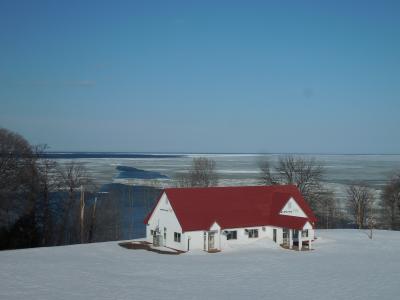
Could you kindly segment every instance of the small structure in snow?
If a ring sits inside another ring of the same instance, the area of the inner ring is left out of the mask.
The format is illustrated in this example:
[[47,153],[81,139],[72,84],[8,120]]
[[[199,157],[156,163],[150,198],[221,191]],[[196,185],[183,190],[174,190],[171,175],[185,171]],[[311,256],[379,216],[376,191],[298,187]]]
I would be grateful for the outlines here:
[[156,246],[162,246],[183,251],[188,251],[192,249],[202,249],[209,252],[219,252],[229,245],[242,244],[247,244],[263,238],[268,238],[285,247],[301,250],[305,244],[310,250],[314,236],[315,216],[295,185],[277,185],[274,186],[220,187],[198,188],[168,188],[163,190],[154,208],[145,219],[146,229],[146,240]]

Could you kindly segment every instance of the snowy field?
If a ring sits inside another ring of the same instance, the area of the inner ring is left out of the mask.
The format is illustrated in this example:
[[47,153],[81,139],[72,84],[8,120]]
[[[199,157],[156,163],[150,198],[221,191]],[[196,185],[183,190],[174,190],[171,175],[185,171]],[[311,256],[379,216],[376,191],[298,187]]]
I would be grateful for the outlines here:
[[400,289],[400,232],[376,231],[373,240],[369,240],[365,233],[357,230],[330,230],[317,232],[319,239],[314,244],[315,251],[305,252],[296,252],[275,247],[267,240],[259,241],[255,244],[215,254],[197,252],[178,255],[162,255],[142,250],[130,250],[122,248],[115,242],[47,248],[7,251],[0,252],[0,299],[159,299],[305,299],[399,299]]

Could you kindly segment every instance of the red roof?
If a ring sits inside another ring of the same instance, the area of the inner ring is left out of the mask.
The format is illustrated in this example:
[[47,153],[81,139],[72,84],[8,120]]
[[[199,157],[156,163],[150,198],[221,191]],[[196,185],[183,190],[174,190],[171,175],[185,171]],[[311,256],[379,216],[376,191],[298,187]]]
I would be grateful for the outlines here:
[[[316,222],[316,218],[309,206],[303,198],[297,187],[293,185],[275,185],[273,186],[254,186],[232,187],[185,188],[170,188],[164,189],[160,196],[165,192],[181,226],[183,231],[209,230],[209,229],[215,221],[220,225],[222,229],[261,226],[269,225],[297,229],[302,229],[307,220],[311,223]],[[292,196],[307,216],[307,218],[280,215],[279,213]],[[143,221],[147,224],[159,200],[158,200],[153,210]]]

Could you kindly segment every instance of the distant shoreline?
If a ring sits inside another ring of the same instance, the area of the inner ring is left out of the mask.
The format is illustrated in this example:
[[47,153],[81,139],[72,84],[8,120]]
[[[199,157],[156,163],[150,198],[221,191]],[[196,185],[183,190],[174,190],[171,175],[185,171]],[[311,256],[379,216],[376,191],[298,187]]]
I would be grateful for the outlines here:
[[213,155],[252,156],[275,155],[282,155],[327,156],[399,156],[400,154],[392,153],[352,153],[299,153],[295,152],[291,153],[257,153],[221,152],[121,152],[109,151],[111,152],[103,151],[99,152],[89,151],[50,151],[42,153],[41,157],[55,159],[71,159],[94,158],[170,158],[180,158],[190,156]]
[[41,155],[42,158],[61,159],[71,159],[94,158],[179,158],[184,156],[184,155],[152,154],[127,153],[121,152],[122,153],[114,152],[46,152]]

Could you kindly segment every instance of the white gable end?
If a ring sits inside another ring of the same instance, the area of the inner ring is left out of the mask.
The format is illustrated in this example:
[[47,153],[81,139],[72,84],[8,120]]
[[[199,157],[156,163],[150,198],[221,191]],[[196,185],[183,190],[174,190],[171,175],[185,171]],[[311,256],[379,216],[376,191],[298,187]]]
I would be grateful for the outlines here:
[[162,224],[160,224],[160,222],[163,224],[168,225],[168,227],[172,227],[180,231],[182,230],[178,220],[165,192],[163,193],[153,212],[148,221],[148,224],[153,228],[155,228]]
[[217,222],[214,222],[210,228],[210,231],[219,231],[221,228]]
[[303,230],[309,230],[313,229],[312,224],[311,226],[310,222],[307,221],[303,227]]
[[298,217],[302,217],[306,218],[307,217],[303,210],[302,210],[293,197],[291,197],[283,208],[280,213],[280,215],[294,216]]
[[164,192],[160,198],[149,219],[146,228],[146,241],[150,243],[157,243],[157,245],[168,247],[184,251],[187,247],[185,236],[185,233],[183,232],[180,224],[168,198],[166,193]]

